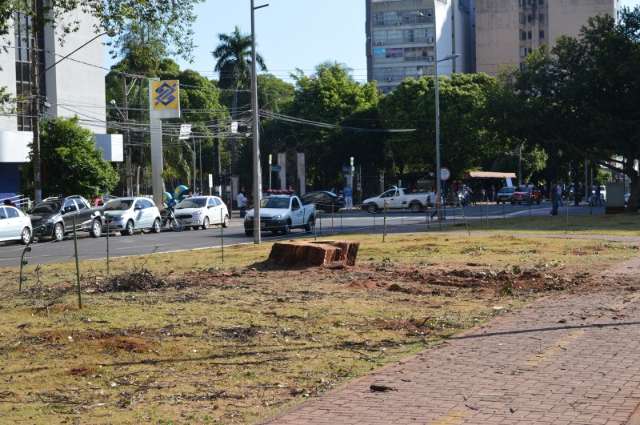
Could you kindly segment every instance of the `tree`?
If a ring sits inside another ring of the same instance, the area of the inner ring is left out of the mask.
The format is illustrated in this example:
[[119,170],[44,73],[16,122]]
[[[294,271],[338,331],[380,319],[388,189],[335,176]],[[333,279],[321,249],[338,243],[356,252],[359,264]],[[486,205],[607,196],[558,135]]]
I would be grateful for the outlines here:
[[[252,37],[241,33],[240,29],[236,26],[234,30],[231,34],[218,34],[219,44],[212,53],[216,61],[215,69],[220,75],[219,88],[235,90],[231,107],[232,117],[237,116],[238,104],[238,91],[242,88],[248,89],[250,86],[252,63],[252,54],[251,50],[252,42]],[[264,71],[268,70],[261,55],[257,54],[256,58],[257,66],[260,70]]]
[[275,76],[270,74],[262,74],[258,76],[258,92],[259,104],[261,109],[276,112],[282,112],[288,108],[294,99],[295,91],[295,87],[291,84],[282,80]]
[[631,196],[629,207],[634,210],[640,200],[640,176],[634,165],[640,158],[640,110],[636,107],[640,101],[640,6],[633,9],[623,9],[617,22],[612,16],[600,16],[590,19],[577,38],[564,37],[559,40],[549,56],[545,51],[537,52],[529,58],[524,69],[516,73],[513,88],[513,95],[520,100],[518,133],[528,140],[544,144],[552,163],[558,171],[561,165],[577,168],[577,163],[589,159],[618,173],[626,175],[631,181]]
[[101,153],[96,147],[92,132],[79,126],[77,118],[67,119],[58,118],[41,122],[41,138],[43,145],[41,153],[43,164],[43,192],[52,195],[67,193],[79,194],[86,197],[90,197],[98,194],[112,191],[118,180],[118,174],[110,164],[102,159]]
[[[497,88],[497,81],[485,74],[455,74],[450,77],[443,77],[440,82],[441,134],[442,165],[451,169],[454,178],[462,178],[465,172],[482,165],[486,159],[500,155],[508,151],[503,141],[493,129],[489,105],[494,92]],[[389,136],[387,144],[387,151],[397,173],[401,176],[406,173],[435,171],[435,123],[434,80],[431,76],[418,79],[407,79],[380,101],[380,115],[385,128],[414,128],[418,130],[414,133]]]
[[[309,76],[299,72],[293,76],[295,83],[294,99],[284,113],[297,117],[328,124],[341,125],[351,118],[357,119],[359,126],[375,128],[375,121],[370,114],[374,115],[379,99],[378,91],[374,83],[360,84],[353,79],[348,68],[338,63],[325,63],[318,66],[315,73]],[[373,144],[369,134],[362,133],[356,134],[342,132],[338,129],[327,129],[283,122],[266,122],[264,140],[266,145],[275,151],[287,150],[304,152],[308,159],[307,176],[312,185],[328,187],[339,185],[342,165],[347,165],[349,156],[364,157],[356,149],[356,145],[367,152],[367,139]],[[352,143],[344,144],[347,137]],[[355,142],[358,137],[362,142]]]

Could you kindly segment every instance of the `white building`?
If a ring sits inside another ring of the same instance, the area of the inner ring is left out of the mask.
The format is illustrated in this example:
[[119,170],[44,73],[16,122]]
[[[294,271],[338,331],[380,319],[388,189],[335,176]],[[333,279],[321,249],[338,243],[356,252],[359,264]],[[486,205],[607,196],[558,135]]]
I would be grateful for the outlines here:
[[[11,46],[6,52],[0,49],[0,86],[6,87],[11,94],[18,99],[15,111],[0,113],[0,199],[20,192],[20,173],[23,164],[28,161],[28,151],[21,145],[30,141],[32,125],[30,103],[19,99],[28,99],[31,95],[31,54],[35,50],[40,53],[39,67],[41,100],[41,116],[58,117],[80,117],[80,124],[97,134],[106,134],[105,70],[100,68],[104,63],[104,47],[99,37],[56,65],[54,64],[96,36],[94,29],[95,19],[91,16],[78,11],[67,15],[65,19],[82,22],[79,30],[65,35],[61,43],[60,38],[60,26],[49,24],[45,25],[44,33],[36,45],[38,50],[31,48],[34,44],[29,18],[20,15],[15,18],[9,35],[2,40],[2,44]],[[29,132],[28,138],[21,132]],[[49,178],[44,172],[43,179]],[[9,157],[6,152],[14,152]],[[19,156],[14,153],[23,152]]]
[[367,14],[367,45],[368,77],[369,81],[376,81],[383,92],[389,92],[406,78],[415,78],[425,75],[433,75],[437,49],[437,58],[441,59],[454,54],[460,55],[456,60],[443,62],[438,65],[438,73],[446,75],[456,72],[473,72],[472,48],[473,44],[472,4],[471,0],[367,0],[366,6]]

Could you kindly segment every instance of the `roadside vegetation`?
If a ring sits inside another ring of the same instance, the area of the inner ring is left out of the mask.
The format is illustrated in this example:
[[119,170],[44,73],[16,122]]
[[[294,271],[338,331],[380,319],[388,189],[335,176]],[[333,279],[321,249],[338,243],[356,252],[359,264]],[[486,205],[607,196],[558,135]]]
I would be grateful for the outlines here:
[[17,292],[17,270],[2,269],[0,312],[0,417],[12,423],[165,423],[253,423],[381,366],[445,341],[448,337],[527,303],[536,297],[570,291],[592,290],[604,285],[603,270],[638,253],[638,246],[632,243],[491,234],[450,233],[390,235],[383,244],[379,235],[344,237],[361,243],[358,265],[353,268],[294,270],[278,270],[264,263],[271,246],[239,246],[225,250],[224,265],[219,250],[206,250],[114,260],[110,278],[105,275],[104,262],[81,262],[84,309],[77,308],[72,264],[28,266],[24,292]]

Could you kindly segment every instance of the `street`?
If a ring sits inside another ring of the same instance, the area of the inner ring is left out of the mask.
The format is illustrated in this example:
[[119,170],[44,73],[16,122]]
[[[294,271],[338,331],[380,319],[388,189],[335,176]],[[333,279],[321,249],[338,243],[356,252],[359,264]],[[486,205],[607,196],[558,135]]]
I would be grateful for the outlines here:
[[[130,237],[113,234],[109,239],[110,256],[114,258],[185,250],[221,247],[223,237],[225,246],[229,246],[252,243],[253,239],[245,235],[242,221],[236,216],[223,234],[220,228],[192,231],[136,234]],[[368,232],[382,232],[385,225],[384,213],[371,215],[360,210],[336,214],[323,214],[318,217],[314,234],[323,235]],[[529,216],[547,216],[551,207],[547,204],[529,206],[525,205],[480,205],[446,210],[448,224],[468,220],[496,219]],[[64,262],[73,260],[74,246],[72,238],[59,242],[45,241],[33,244],[29,259],[30,264],[40,264]],[[431,214],[425,213],[416,214],[405,211],[387,213],[386,228],[388,233],[398,233],[438,228],[437,221],[431,220]],[[107,237],[94,239],[83,233],[78,238],[79,259],[84,260],[96,260],[106,258]],[[18,267],[24,246],[17,244],[0,244],[0,267]],[[302,230],[294,230],[288,235],[273,235],[269,233],[263,233],[263,240],[267,242],[276,240],[310,236]],[[570,216],[594,213],[601,214],[601,209],[591,210],[587,207],[570,207],[568,212]],[[566,209],[562,208],[561,214],[566,214]]]

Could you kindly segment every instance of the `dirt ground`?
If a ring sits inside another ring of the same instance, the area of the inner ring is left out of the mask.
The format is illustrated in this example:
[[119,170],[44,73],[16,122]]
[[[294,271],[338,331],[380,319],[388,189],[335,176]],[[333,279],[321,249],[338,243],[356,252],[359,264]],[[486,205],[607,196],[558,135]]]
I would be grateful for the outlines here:
[[322,393],[347,380],[438,343],[457,332],[469,328],[539,297],[570,291],[593,291],[604,285],[615,285],[625,291],[630,282],[602,278],[601,269],[638,254],[638,246],[598,241],[490,236],[477,237],[406,235],[383,245],[368,237],[358,237],[363,247],[357,267],[341,269],[278,270],[263,263],[268,246],[243,258],[242,263],[226,267],[193,267],[171,272],[166,271],[167,256],[107,277],[99,273],[82,276],[83,310],[78,309],[73,278],[56,268],[57,278],[38,279],[34,269],[22,294],[7,284],[3,287],[0,309],[0,422],[22,424],[252,423],[271,416],[286,407]]

